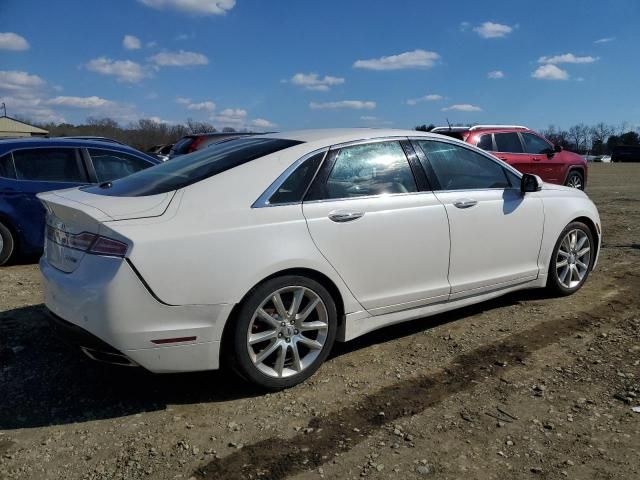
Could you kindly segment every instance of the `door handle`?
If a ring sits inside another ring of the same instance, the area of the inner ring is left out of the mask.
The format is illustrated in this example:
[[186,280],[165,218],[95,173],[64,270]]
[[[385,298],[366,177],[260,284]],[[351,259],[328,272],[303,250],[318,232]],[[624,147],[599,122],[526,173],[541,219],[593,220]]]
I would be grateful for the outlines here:
[[535,161],[541,161],[541,158],[536,157],[532,157],[532,160]]
[[478,203],[476,200],[468,199],[459,199],[454,202],[453,205],[458,208],[463,209],[469,208],[474,206]]
[[336,210],[329,213],[328,218],[333,221],[339,223],[343,223],[353,221],[358,219],[364,216],[364,212],[358,211]]
[[501,160],[506,161],[509,160],[505,157],[497,157]]

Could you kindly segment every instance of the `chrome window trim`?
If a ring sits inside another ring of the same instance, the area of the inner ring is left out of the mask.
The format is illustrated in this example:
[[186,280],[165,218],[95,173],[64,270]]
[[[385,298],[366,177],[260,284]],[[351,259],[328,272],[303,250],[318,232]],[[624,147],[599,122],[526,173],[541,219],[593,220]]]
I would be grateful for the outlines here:
[[[368,144],[379,143],[384,142],[395,141],[399,142],[403,140],[408,140],[408,137],[405,135],[400,135],[396,136],[377,137],[369,138],[335,144],[330,147],[330,150],[336,150],[351,146],[363,144]],[[426,136],[420,138],[431,138]]]
[[302,197],[303,199],[310,185],[312,184],[330,149],[330,147],[324,147],[306,154],[290,165],[260,196],[251,206],[251,208],[260,208],[302,204],[302,200],[295,202],[278,203],[274,204],[269,203],[270,199],[295,170],[303,163],[307,160],[320,153],[324,153],[323,157],[318,167],[304,193]]
[[352,201],[359,200],[368,200],[382,198],[386,198],[404,196],[425,194],[434,195],[436,192],[430,190],[428,191],[404,192],[388,194],[381,194],[361,196],[347,197],[335,198],[329,199],[309,200],[302,202],[305,204],[312,204],[332,202]]

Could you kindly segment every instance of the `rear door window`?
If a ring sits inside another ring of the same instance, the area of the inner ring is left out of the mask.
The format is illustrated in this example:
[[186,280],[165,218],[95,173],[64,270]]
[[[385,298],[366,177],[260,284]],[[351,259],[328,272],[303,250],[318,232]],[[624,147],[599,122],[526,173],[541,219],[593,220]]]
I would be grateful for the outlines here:
[[88,180],[76,148],[32,148],[13,151],[13,155],[16,177],[19,180],[23,180],[55,182],[86,183]]
[[399,142],[381,142],[345,147],[339,150],[334,164],[325,185],[320,186],[310,193],[308,200],[316,200],[337,199],[389,194],[416,192],[417,188],[415,180],[406,156],[402,147]]
[[88,151],[95,169],[98,182],[104,182],[122,178],[151,166],[152,164],[144,160],[129,154],[118,151],[102,149],[88,149]]
[[519,137],[517,132],[512,132],[508,133],[495,133],[494,135],[496,146],[496,152],[513,153],[524,153],[523,149],[522,144]]

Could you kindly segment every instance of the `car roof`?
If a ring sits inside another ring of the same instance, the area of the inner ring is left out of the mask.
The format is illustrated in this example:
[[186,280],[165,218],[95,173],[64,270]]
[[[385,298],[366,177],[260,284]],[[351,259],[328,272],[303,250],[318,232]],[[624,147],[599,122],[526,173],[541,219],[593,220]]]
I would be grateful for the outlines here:
[[265,134],[264,137],[269,138],[295,140],[307,143],[325,143],[328,145],[363,140],[388,137],[421,137],[442,138],[442,136],[420,131],[404,129],[387,129],[365,128],[336,128],[334,129],[320,129],[296,130]]
[[21,137],[15,138],[8,139],[0,139],[0,153],[19,148],[42,147],[65,147],[92,148],[105,148],[133,153],[144,158],[149,159],[154,163],[158,163],[158,160],[134,148],[124,144],[107,141],[79,139],[74,139],[61,137],[53,138]]

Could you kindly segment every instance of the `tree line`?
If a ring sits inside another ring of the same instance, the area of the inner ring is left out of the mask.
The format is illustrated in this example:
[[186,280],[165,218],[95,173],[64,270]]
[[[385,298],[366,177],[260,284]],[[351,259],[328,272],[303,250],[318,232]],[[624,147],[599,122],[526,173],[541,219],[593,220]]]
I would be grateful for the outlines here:
[[140,150],[145,151],[156,145],[172,144],[185,135],[220,131],[225,132],[236,132],[234,127],[225,127],[220,130],[206,122],[188,119],[185,124],[174,124],[162,123],[149,119],[141,119],[122,127],[118,122],[108,117],[104,118],[88,117],[84,123],[77,125],[66,123],[35,123],[25,119],[18,119],[49,131],[49,137],[72,136],[95,136],[111,138],[132,146]]
[[[633,128],[626,122],[616,126],[601,122],[591,126],[582,123],[574,125],[567,129],[563,129],[552,125],[538,132],[555,144],[561,146],[565,149],[581,154],[596,155],[610,155],[615,147],[621,145],[640,146],[640,128]],[[414,127],[420,131],[430,131],[436,126],[432,124],[428,125],[424,124]],[[468,125],[454,125],[457,126],[472,126]]]

